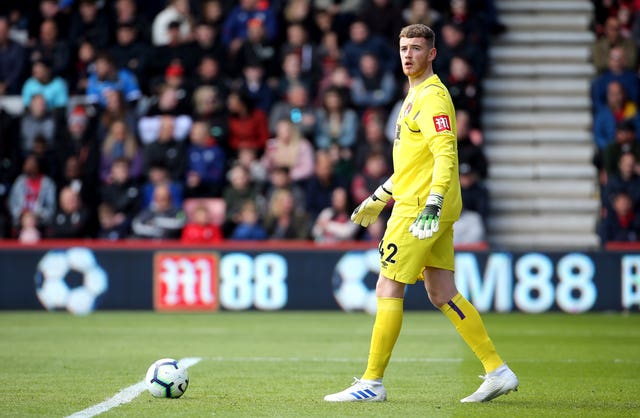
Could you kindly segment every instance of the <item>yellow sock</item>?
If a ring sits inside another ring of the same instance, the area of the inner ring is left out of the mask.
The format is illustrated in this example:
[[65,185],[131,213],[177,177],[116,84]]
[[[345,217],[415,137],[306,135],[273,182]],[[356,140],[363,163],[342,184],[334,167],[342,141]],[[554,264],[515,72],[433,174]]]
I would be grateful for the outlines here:
[[455,326],[459,333],[481,362],[487,374],[503,364],[503,363],[486,331],[481,318],[477,310],[468,300],[459,293],[446,304],[439,308],[449,319]]
[[377,298],[377,313],[372,333],[367,368],[362,378],[366,380],[371,380],[382,379],[396,341],[399,335],[403,318],[403,298]]

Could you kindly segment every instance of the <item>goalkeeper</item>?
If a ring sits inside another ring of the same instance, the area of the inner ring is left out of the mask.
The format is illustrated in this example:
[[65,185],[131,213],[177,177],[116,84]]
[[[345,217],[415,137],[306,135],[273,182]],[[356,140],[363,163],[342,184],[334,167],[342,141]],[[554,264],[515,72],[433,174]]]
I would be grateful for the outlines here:
[[401,328],[403,313],[403,299],[406,285],[422,279],[430,301],[444,313],[481,362],[485,370],[484,381],[476,392],[464,398],[460,402],[483,402],[517,389],[519,380],[497,353],[477,310],[457,290],[454,279],[453,223],[458,219],[462,205],[458,172],[455,112],[449,93],[431,67],[436,55],[433,31],[425,25],[415,24],[403,28],[399,35],[400,56],[404,73],[408,78],[410,87],[397,120],[393,151],[394,172],[390,178],[356,208],[351,217],[354,222],[365,227],[373,222],[392,196],[395,202],[385,233],[379,244],[381,272],[376,286],[377,312],[372,334],[367,367],[364,375],[344,391],[325,396],[326,401],[340,402],[351,401],[384,401],[387,395],[382,379]]

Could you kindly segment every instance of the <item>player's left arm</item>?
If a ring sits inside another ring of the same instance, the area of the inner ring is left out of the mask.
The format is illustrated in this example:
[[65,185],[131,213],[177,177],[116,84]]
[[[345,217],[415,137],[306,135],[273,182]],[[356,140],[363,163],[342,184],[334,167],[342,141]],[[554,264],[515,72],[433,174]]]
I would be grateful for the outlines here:
[[446,101],[438,95],[432,95],[429,101],[429,106],[424,108],[417,120],[418,125],[425,138],[426,143],[434,157],[434,165],[430,189],[425,206],[410,228],[411,233],[421,240],[432,236],[439,228],[440,215],[444,201],[444,197],[449,189],[454,175],[457,159],[457,141],[454,127],[455,121],[452,106],[448,106]]

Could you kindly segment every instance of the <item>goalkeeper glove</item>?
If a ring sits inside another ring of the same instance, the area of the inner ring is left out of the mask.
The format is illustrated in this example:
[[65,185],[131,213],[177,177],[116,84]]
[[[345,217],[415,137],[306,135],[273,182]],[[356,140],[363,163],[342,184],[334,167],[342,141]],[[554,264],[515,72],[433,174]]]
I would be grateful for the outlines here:
[[439,222],[441,210],[443,202],[443,196],[434,193],[429,195],[426,202],[426,206],[411,225],[409,229],[413,236],[422,240],[423,239],[430,237],[439,230]]
[[351,216],[351,220],[355,223],[365,227],[373,223],[377,218],[388,202],[392,195],[393,184],[389,178],[385,183],[377,188],[372,195],[371,195],[355,208]]

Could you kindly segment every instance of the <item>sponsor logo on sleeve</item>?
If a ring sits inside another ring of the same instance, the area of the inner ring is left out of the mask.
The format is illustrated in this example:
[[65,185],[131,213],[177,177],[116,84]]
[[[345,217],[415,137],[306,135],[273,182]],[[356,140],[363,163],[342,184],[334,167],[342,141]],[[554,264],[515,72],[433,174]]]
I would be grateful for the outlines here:
[[451,126],[450,122],[449,117],[448,115],[439,115],[433,117],[434,124],[436,132],[451,131]]

